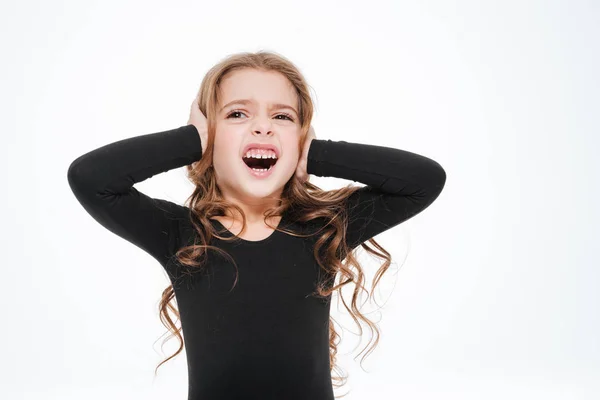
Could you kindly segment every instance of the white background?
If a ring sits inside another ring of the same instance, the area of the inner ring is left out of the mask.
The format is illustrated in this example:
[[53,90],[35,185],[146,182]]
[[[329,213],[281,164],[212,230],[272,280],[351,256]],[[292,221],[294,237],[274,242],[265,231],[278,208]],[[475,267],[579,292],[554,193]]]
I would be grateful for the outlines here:
[[[360,366],[359,351],[368,344],[369,330],[358,343],[356,326],[334,301],[331,314],[345,325],[338,364],[350,378],[338,395],[350,392],[344,399],[594,399],[600,397],[600,269],[593,247],[598,241],[598,147],[600,5],[593,1],[258,1],[72,1],[5,1],[0,8],[2,54],[1,75],[3,220],[2,247],[2,355],[0,359],[0,398],[9,399],[184,399],[188,390],[185,352],[162,366],[154,378],[154,367],[177,348],[175,339],[160,347],[166,329],[159,323],[157,306],[162,290],[170,284],[160,265],[149,255],[98,225],[77,202],[67,183],[67,167],[77,156],[113,141],[186,125],[190,105],[208,68],[227,55],[240,51],[275,50],[298,65],[314,90],[317,113],[313,121],[318,138],[382,145],[416,152],[438,161],[448,173],[443,193],[425,212],[376,238],[393,255],[396,272],[387,273],[377,298],[383,309],[369,315],[383,330],[378,347]],[[193,190],[181,167],[136,185],[144,193],[182,203]],[[333,178],[311,177],[311,181],[327,190],[351,183]],[[366,257],[365,265],[372,272],[380,265]]]

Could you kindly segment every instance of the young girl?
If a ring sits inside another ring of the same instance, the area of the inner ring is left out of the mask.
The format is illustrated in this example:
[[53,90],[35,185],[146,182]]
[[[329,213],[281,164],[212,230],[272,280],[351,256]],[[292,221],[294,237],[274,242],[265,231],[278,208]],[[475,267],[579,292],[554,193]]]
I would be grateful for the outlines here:
[[[305,80],[297,68],[286,58],[271,52],[240,53],[225,58],[208,72],[192,105],[188,124],[179,128],[125,139],[101,147],[75,159],[68,170],[68,181],[75,196],[88,213],[104,227],[152,255],[167,272],[171,285],[164,291],[160,307],[162,321],[182,341],[178,351],[162,363],[181,352],[185,336],[190,399],[276,399],[329,400],[334,398],[331,371],[335,365],[338,336],[329,317],[331,293],[352,281],[356,286],[350,313],[368,323],[377,332],[375,325],[361,315],[356,306],[358,292],[364,289],[364,275],[353,251],[358,245],[386,260],[376,275],[374,287],[391,263],[390,255],[372,238],[423,211],[437,198],[445,184],[446,172],[437,162],[423,156],[395,148],[347,142],[317,139],[311,125],[313,106]],[[133,185],[157,174],[185,165],[195,190],[183,206],[139,192]],[[365,184],[325,192],[308,181],[308,174],[341,178]],[[181,320],[181,328],[177,328],[167,311],[171,310]],[[365,242],[370,241],[379,251],[372,250]],[[176,300],[178,310],[169,302]]]

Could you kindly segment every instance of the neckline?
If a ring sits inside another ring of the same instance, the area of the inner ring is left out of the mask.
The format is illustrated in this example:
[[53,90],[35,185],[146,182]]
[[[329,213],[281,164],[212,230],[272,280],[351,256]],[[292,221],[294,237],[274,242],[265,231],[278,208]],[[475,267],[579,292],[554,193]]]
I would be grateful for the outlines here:
[[[272,241],[276,234],[281,233],[277,229],[273,230],[269,236],[260,240],[251,240],[245,239],[233,234],[230,230],[225,227],[219,220],[210,218],[210,220],[217,224],[221,228],[222,228],[227,237],[231,237],[234,236],[238,239],[239,243],[243,243],[249,245],[258,245],[266,243]],[[285,216],[283,214],[276,228],[280,229],[283,225]]]

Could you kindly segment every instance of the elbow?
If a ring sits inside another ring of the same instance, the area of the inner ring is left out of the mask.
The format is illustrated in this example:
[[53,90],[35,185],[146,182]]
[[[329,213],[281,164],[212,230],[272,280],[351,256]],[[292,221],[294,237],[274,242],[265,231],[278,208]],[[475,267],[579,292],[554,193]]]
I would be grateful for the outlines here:
[[421,177],[422,184],[418,193],[419,201],[423,203],[427,207],[437,199],[445,186],[446,180],[446,172],[440,164],[432,160],[432,162],[429,168],[423,171],[424,174]]
[[436,161],[437,167],[437,171],[436,173],[437,177],[436,184],[436,188],[438,188],[439,192],[441,192],[445,185],[446,181],[446,172],[442,166],[438,163]]
[[442,191],[445,186],[447,176],[445,171],[443,167],[439,163],[435,162],[434,167],[432,169],[428,180],[430,184],[428,191],[429,203],[433,202],[440,195]]
[[67,178],[69,185],[72,189],[79,186],[82,179],[81,178],[82,173],[81,172],[81,167],[78,158],[69,165],[67,172]]
[[93,191],[93,179],[90,168],[82,161],[82,157],[79,157],[70,164],[67,171],[67,179],[69,186],[75,195],[79,197],[83,195],[87,192]]

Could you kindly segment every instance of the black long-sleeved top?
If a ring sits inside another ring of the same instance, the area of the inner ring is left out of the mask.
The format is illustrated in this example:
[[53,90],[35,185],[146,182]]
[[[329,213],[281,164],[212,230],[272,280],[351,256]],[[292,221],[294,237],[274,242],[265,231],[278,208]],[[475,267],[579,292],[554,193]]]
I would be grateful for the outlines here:
[[[191,225],[189,208],[163,199],[151,198],[132,186],[157,174],[198,161],[202,155],[200,136],[192,124],[175,129],[128,138],[98,148],[75,159],[68,169],[68,182],[77,199],[88,213],[104,227],[152,255],[168,273],[174,288],[181,319],[188,366],[188,400],[239,399],[334,400],[329,361],[329,303],[309,295],[315,291],[320,271],[311,248],[317,238],[302,238],[275,231],[263,240],[251,241],[240,238],[233,243],[214,238],[210,244],[220,247],[233,257],[237,265],[238,283],[233,285],[237,270],[226,257],[211,257],[205,273],[183,279],[173,256],[180,247],[193,243],[195,232]],[[341,178],[365,184],[349,200],[347,243],[352,248],[420,213],[437,198],[445,184],[446,172],[437,162],[420,155],[394,148],[330,140],[313,139],[308,152],[307,173],[318,176]],[[216,220],[210,219],[223,236],[233,236]],[[295,228],[283,215],[279,226]]]

